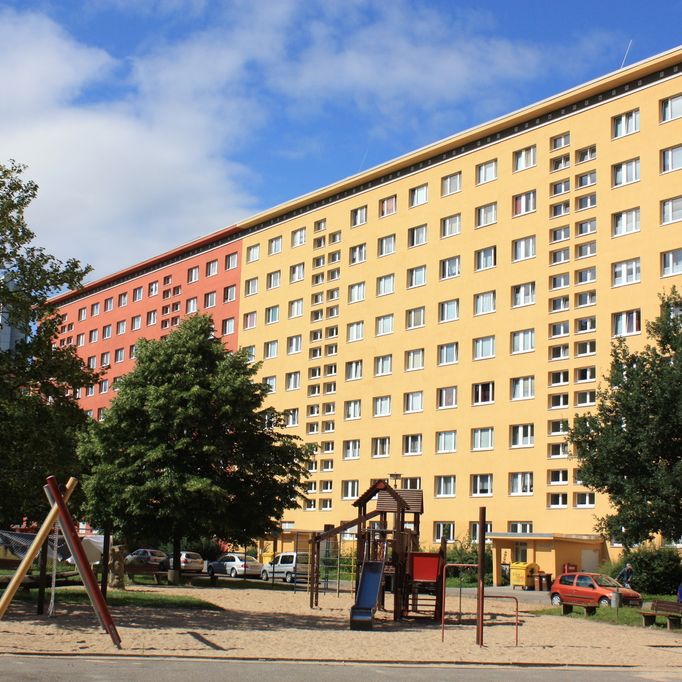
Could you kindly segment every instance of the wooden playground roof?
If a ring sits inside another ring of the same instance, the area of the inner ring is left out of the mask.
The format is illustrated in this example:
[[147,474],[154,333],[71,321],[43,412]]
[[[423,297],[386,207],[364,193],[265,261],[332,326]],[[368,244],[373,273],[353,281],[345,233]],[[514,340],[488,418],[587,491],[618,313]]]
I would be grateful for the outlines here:
[[[420,489],[416,490],[394,490],[393,492],[397,494],[402,502],[405,504],[404,511],[419,514],[423,514],[423,491]],[[377,510],[388,512],[395,512],[399,511],[398,506],[394,497],[388,494],[388,491],[379,491],[377,499]]]

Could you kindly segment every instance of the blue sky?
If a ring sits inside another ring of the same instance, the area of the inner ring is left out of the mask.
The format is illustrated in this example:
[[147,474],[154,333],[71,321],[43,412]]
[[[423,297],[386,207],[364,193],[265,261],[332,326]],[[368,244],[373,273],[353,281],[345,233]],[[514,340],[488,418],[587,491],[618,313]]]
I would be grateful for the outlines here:
[[26,174],[40,184],[40,194],[28,215],[37,243],[60,258],[75,257],[96,267],[91,278],[100,277],[287,200],[619,68],[631,39],[627,65],[682,44],[682,0],[657,5],[630,0],[615,2],[499,1],[235,0],[0,0],[0,162],[15,159],[30,166]]

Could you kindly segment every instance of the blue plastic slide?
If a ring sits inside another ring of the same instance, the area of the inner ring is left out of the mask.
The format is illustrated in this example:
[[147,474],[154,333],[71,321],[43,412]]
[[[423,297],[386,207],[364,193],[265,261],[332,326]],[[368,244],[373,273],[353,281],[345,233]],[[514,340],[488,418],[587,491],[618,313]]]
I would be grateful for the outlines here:
[[371,629],[373,624],[373,616],[377,607],[383,577],[384,561],[367,561],[363,565],[357,592],[355,605],[351,608],[350,621],[350,630],[364,630]]

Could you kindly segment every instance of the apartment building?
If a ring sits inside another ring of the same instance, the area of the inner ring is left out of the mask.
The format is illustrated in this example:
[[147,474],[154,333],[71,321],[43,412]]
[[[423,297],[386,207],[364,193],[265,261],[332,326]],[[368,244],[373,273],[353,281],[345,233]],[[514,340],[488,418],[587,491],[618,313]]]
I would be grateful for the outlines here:
[[[291,509],[282,520],[287,529],[319,529],[354,517],[352,501],[375,480],[392,476],[400,487],[424,489],[423,545],[469,536],[476,539],[479,506],[486,505],[489,531],[498,536],[524,539],[592,535],[596,516],[607,512],[607,500],[582,486],[563,438],[574,415],[594,408],[597,389],[609,365],[611,340],[624,335],[635,349],[645,344],[644,325],[658,314],[658,294],[682,282],[682,47],[646,60],[316,191],[57,298],[64,320],[59,344],[74,344],[89,366],[107,371],[104,379],[79,397],[94,418],[103,418],[118,379],[133,366],[137,338],[161,338],[191,313],[211,313],[218,333],[229,348],[247,347],[272,389],[271,404],[287,413],[288,429],[319,446],[301,509]],[[512,559],[525,558],[522,542]]]

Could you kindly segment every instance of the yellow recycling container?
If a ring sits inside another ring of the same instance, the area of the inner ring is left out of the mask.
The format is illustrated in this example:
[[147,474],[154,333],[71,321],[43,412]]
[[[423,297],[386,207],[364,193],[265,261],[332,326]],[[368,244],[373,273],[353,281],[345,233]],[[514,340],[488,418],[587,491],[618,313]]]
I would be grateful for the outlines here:
[[513,588],[517,587],[521,587],[524,589],[533,589],[534,585],[534,577],[539,571],[539,567],[536,563],[528,562],[515,562],[511,564],[510,577],[510,582]]

